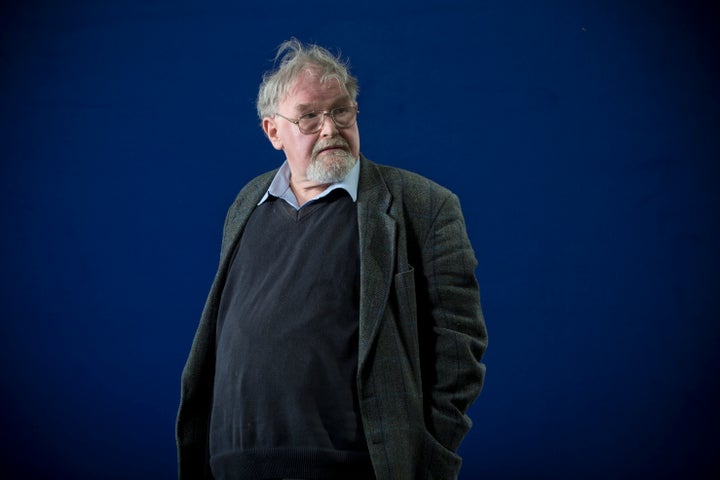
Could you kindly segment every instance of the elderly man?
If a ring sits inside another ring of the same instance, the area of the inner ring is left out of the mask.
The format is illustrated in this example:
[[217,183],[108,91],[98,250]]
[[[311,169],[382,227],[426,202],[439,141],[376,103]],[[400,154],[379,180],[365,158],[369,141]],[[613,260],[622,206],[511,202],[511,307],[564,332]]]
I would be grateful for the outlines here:
[[371,162],[360,153],[356,80],[338,58],[317,45],[304,45],[293,39],[280,46],[275,70],[265,75],[256,103],[264,131],[274,148],[283,151],[286,159],[279,169],[259,176],[243,188],[229,210],[225,223],[219,266],[182,377],[182,395],[176,428],[181,479],[451,479],[457,477],[462,462],[455,451],[472,424],[465,413],[481,390],[485,370],[481,361],[487,339],[474,272],[476,262],[456,195],[419,175]]

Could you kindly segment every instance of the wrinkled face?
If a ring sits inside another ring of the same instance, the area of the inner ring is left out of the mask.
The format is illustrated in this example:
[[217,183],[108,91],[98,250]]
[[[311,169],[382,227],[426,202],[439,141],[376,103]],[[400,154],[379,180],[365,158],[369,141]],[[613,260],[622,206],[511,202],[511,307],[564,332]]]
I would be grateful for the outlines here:
[[[284,151],[292,173],[292,181],[307,181],[318,184],[334,183],[343,179],[354,165],[359,155],[359,132],[357,123],[348,128],[338,129],[330,117],[325,117],[320,131],[312,134],[303,134],[295,124],[279,116],[263,119],[263,127],[271,142],[276,149]],[[280,101],[277,112],[294,121],[302,115],[315,111],[329,111],[335,108],[354,105],[343,85],[335,80],[328,80],[322,84],[317,71],[306,71],[300,74],[287,96]]]

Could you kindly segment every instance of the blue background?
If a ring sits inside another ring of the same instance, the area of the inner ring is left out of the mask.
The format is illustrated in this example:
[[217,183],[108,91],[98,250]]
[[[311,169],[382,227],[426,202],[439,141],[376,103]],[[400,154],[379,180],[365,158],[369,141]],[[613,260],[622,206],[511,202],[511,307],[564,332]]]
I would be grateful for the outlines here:
[[3,1],[0,13],[0,265],[1,465],[3,478],[166,479],[175,478],[174,418],[179,397],[179,378],[217,262],[224,211],[245,181],[283,161],[262,134],[253,106],[257,88],[278,44],[291,36],[343,50],[360,82],[360,128],[363,153],[375,161],[412,169],[447,186],[459,194],[479,261],[478,274],[490,337],[486,389],[470,411],[475,426],[460,449],[465,461],[461,479],[701,478],[700,471],[720,473],[720,395],[719,204],[720,116],[717,6],[701,1],[370,1],[357,3],[279,1],[260,3],[152,0],[122,1]]

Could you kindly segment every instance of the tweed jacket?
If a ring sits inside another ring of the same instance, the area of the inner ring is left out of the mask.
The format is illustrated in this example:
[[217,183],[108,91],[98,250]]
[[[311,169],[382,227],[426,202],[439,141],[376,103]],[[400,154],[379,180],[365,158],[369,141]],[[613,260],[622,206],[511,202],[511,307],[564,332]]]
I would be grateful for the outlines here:
[[[481,390],[485,372],[481,359],[488,343],[475,274],[476,260],[468,238],[458,199],[448,190],[418,175],[396,168],[378,165],[361,156],[357,204],[360,253],[360,290],[357,386],[360,411],[372,463],[378,480],[456,479],[462,462],[456,451],[471,425],[466,412]],[[274,175],[275,171],[260,175],[243,188],[230,208],[225,223],[219,265],[182,375],[180,404],[176,428],[180,480],[212,478],[209,466],[208,440],[214,378],[216,322],[221,295],[236,244],[251,213],[267,189]]]

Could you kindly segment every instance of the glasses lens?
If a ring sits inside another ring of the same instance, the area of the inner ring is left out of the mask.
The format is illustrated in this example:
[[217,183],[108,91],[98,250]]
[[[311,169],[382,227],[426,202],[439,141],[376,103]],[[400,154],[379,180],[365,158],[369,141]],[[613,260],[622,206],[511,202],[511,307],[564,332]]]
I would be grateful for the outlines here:
[[301,131],[305,133],[311,133],[316,131],[320,129],[320,126],[323,119],[323,113],[318,113],[312,112],[301,116],[298,120],[298,125]]
[[[322,123],[325,116],[322,112],[310,112],[298,118],[298,126],[303,133],[313,133],[319,131],[322,127]],[[346,128],[353,125],[357,114],[355,107],[339,107],[329,112],[338,128]]]
[[355,119],[356,115],[356,109],[352,107],[341,107],[333,110],[332,113],[333,118],[339,128],[344,128],[348,127],[352,125]]

